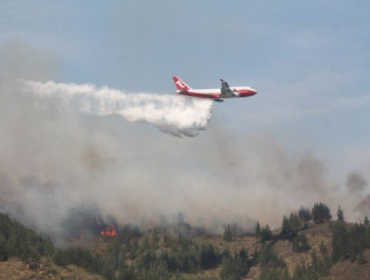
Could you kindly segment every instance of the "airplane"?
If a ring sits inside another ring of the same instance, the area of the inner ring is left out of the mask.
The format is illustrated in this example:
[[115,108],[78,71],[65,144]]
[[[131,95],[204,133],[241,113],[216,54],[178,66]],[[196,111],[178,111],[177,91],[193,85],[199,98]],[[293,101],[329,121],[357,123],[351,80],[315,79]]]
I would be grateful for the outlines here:
[[193,89],[183,82],[180,78],[175,76],[173,79],[177,89],[177,93],[182,95],[200,98],[213,99],[214,101],[221,102],[225,99],[230,98],[247,97],[255,95],[257,92],[256,90],[250,87],[230,87],[227,82],[220,78],[221,84],[221,89]]

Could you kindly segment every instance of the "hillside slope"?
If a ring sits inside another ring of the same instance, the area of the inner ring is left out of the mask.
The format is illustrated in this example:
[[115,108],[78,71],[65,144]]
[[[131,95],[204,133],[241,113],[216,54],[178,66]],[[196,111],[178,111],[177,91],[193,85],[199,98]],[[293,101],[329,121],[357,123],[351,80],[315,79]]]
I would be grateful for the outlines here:
[[87,272],[87,271],[74,265],[63,267],[58,266],[53,262],[49,259],[42,259],[38,261],[33,261],[29,263],[21,260],[17,258],[12,258],[5,262],[0,262],[0,280],[17,279],[21,280],[26,279],[36,279],[34,280],[43,279],[62,279],[69,280],[67,279],[82,280],[102,280],[105,279],[101,276]]
[[71,247],[58,248],[47,238],[40,235],[4,214],[0,214],[0,279],[123,279],[127,280],[134,279],[146,280],[159,279],[255,279],[262,280],[281,279],[285,280],[338,279],[369,279],[370,267],[370,224],[366,218],[363,223],[347,223],[342,220],[330,221],[331,217],[327,212],[326,216],[314,217],[315,223],[310,218],[305,221],[300,219],[297,214],[292,213],[289,218],[284,217],[281,229],[271,231],[268,226],[260,227],[257,222],[255,233],[242,232],[237,226],[226,225],[224,235],[216,235],[182,222],[176,225],[143,231],[133,226],[115,226],[114,230],[95,232],[94,238],[75,238],[70,240]]

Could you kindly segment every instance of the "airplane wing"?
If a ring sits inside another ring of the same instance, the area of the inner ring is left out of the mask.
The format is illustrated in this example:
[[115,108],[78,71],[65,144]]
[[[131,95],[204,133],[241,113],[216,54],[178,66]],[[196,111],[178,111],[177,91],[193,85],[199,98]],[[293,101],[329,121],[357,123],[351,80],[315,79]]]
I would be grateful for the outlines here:
[[222,79],[220,79],[221,83],[221,96],[220,94],[219,98],[226,98],[235,97],[235,93],[231,90],[227,82]]

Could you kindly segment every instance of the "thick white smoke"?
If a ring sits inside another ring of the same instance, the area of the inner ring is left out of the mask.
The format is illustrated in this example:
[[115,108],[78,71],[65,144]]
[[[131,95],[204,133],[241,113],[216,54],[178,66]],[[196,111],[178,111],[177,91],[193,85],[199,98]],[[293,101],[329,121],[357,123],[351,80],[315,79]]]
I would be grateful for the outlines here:
[[[281,217],[302,206],[309,206],[321,201],[328,204],[334,212],[339,203],[345,210],[354,208],[362,197],[348,200],[328,177],[326,166],[312,152],[299,157],[292,155],[269,134],[250,133],[238,138],[227,128],[216,122],[202,137],[179,139],[161,134],[146,127],[140,128],[117,117],[100,117],[113,112],[119,116],[120,102],[114,102],[106,104],[94,96],[91,86],[86,86],[87,90],[64,96],[63,91],[55,88],[66,86],[50,83],[53,92],[40,90],[49,83],[31,83],[21,86],[3,81],[0,87],[0,210],[8,213],[36,229],[58,237],[64,237],[75,209],[91,209],[92,216],[97,212],[114,217],[121,224],[130,223],[145,227],[173,223],[177,213],[182,213],[186,221],[196,226],[201,226],[219,233],[225,224],[237,222],[246,228],[252,228],[256,219],[273,227],[280,226]],[[352,218],[351,213],[345,212],[347,220]],[[66,114],[64,108],[70,111]]]
[[[346,218],[350,221],[358,217],[351,211],[358,205],[360,218],[368,212],[370,201],[367,196],[368,190],[368,174],[350,176],[347,184],[349,193],[341,192],[338,183],[332,182],[327,166],[312,152],[300,156],[293,154],[270,134],[250,131],[237,137],[233,131],[214,120],[214,124],[200,137],[179,139],[155,132],[147,126],[139,127],[127,121],[141,121],[153,124],[162,130],[177,135],[195,135],[205,128],[211,112],[211,102],[204,100],[193,100],[174,95],[128,94],[106,88],[97,89],[90,85],[57,84],[53,82],[13,82],[19,79],[49,81],[57,78],[50,69],[54,69],[54,55],[45,56],[44,52],[17,44],[12,44],[0,50],[0,57],[4,63],[0,65],[0,212],[7,212],[29,226],[58,237],[63,237],[68,228],[75,223],[76,209],[86,209],[93,217],[97,213],[113,216],[121,224],[130,223],[146,227],[162,224],[171,224],[178,213],[182,213],[186,222],[222,233],[224,224],[236,222],[248,228],[253,228],[255,219],[274,227],[281,226],[281,218],[302,205],[310,207],[316,202],[324,202],[330,206],[334,215],[339,203],[344,210]],[[113,115],[106,118],[100,115]],[[123,122],[121,116],[128,120]]]
[[55,83],[51,81],[44,83],[32,81],[28,81],[23,83],[27,92],[38,95],[43,98],[50,98],[57,99],[60,104],[60,109],[67,110],[73,108],[85,113],[100,115],[118,115],[123,117],[130,122],[146,122],[154,125],[162,131],[179,137],[186,136],[197,136],[201,130],[205,129],[211,117],[212,105],[212,101],[196,99],[175,95],[167,95],[143,93],[127,93],[106,87],[98,88],[90,84],[79,85],[75,84]]

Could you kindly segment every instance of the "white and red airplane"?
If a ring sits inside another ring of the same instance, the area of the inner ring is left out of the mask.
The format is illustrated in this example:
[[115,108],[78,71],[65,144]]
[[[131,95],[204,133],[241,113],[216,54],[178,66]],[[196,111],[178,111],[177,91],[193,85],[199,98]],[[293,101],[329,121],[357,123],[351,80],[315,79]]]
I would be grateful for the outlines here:
[[223,102],[224,99],[229,98],[247,97],[255,95],[257,92],[256,90],[250,87],[230,87],[227,82],[221,79],[221,89],[193,89],[184,83],[181,79],[177,77],[173,77],[173,80],[176,86],[178,95],[179,94],[193,97],[202,98],[212,99],[218,102]]

